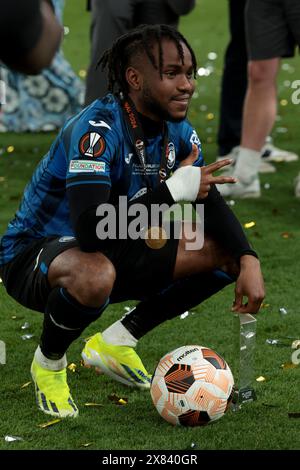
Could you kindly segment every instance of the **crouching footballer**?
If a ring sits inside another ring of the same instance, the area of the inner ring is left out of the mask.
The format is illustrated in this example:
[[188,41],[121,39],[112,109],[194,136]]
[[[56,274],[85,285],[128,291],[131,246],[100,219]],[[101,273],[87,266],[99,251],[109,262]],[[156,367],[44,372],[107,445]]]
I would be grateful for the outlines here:
[[[66,353],[71,343],[81,336],[87,326],[94,322],[95,334],[87,342],[81,354],[86,365],[97,367],[112,378],[132,387],[149,390],[151,378],[135,350],[138,340],[158,325],[197,305],[232,282],[235,286],[234,312],[257,313],[264,296],[264,285],[258,257],[249,244],[238,221],[217,190],[215,184],[236,183],[232,176],[214,176],[215,171],[229,164],[230,160],[205,165],[198,136],[186,117],[195,86],[194,80],[197,69],[195,55],[186,39],[173,28],[165,25],[142,26],[117,40],[101,59],[102,66],[108,68],[109,94],[93,103],[67,122],[38,166],[25,190],[18,210],[0,241],[0,274],[8,294],[22,305],[43,314],[42,333],[31,366],[38,408],[47,414],[59,417],[77,417],[78,409],[67,384]],[[122,215],[121,196],[128,201],[128,212],[132,204],[138,204],[150,213],[153,205],[162,203],[167,208],[180,201],[204,204],[204,242],[201,248],[187,250],[186,229],[180,237],[168,236],[159,247],[144,237],[99,237],[99,224],[105,225],[105,209],[112,206],[117,214]],[[98,319],[109,304],[130,300],[140,301],[134,309],[100,333]]]

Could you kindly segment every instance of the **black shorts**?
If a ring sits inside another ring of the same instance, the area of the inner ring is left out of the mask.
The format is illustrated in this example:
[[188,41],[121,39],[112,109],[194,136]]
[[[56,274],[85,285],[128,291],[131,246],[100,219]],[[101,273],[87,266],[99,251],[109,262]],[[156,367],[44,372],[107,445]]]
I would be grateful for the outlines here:
[[[167,239],[165,246],[160,249],[152,249],[148,247],[143,239],[117,241],[101,251],[112,263],[116,270],[116,279],[110,299],[110,304],[127,300],[142,300],[160,291],[172,282],[178,246],[178,239]],[[0,275],[8,293],[18,302],[26,307],[37,311],[44,312],[48,297],[51,290],[47,275],[50,264],[59,254],[73,247],[79,247],[76,239],[72,237],[49,237],[35,241],[25,250],[4,266],[0,266]]]
[[283,57],[290,57],[294,56],[296,45],[300,46],[300,0],[248,0],[245,12],[246,34],[249,60],[264,60]]

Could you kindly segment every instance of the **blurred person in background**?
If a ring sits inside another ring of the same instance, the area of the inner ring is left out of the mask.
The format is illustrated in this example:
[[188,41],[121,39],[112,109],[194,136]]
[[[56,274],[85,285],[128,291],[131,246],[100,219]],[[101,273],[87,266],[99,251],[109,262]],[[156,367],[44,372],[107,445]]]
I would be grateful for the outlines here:
[[28,74],[37,74],[44,68],[49,66],[59,46],[62,36],[62,28],[54,13],[53,6],[51,0],[17,0],[0,0],[0,60],[13,70]]
[[91,10],[92,17],[90,34],[91,38],[91,60],[87,75],[85,104],[87,105],[96,99],[105,95],[108,90],[108,82],[106,74],[97,64],[104,51],[110,48],[115,39],[126,33],[132,29],[142,24],[154,24],[161,23],[170,25],[177,28],[179,23],[180,16],[188,14],[194,7],[196,2],[195,0],[121,0],[88,0],[88,6]]
[[[247,44],[251,55],[254,42],[255,34],[249,34],[246,40],[246,21],[245,17],[247,0],[229,0],[229,21],[230,41],[226,50],[224,61],[224,70],[222,80],[219,128],[218,133],[219,158],[232,158],[235,162],[240,152],[240,146],[242,131],[243,107],[248,85],[247,68],[248,59]],[[258,172],[263,173],[273,173],[277,169],[269,162],[290,162],[298,160],[298,154],[277,148],[272,144],[272,140],[268,134],[271,130],[271,126],[260,142],[261,147],[258,160]],[[249,62],[249,83],[248,94],[256,84],[255,70],[262,67],[263,63],[259,60],[254,63]],[[260,196],[259,186],[256,181],[256,191],[242,191],[242,197]],[[292,41],[291,32],[288,24],[283,24],[283,29],[287,37],[287,41]],[[272,22],[273,15],[278,15],[281,0],[274,0],[275,10],[270,17]],[[249,0],[249,10],[255,9],[254,1]],[[247,18],[248,28],[251,28],[251,23],[254,19]],[[257,38],[257,48],[262,46]],[[255,29],[261,20],[257,19]],[[228,188],[223,188],[226,196]],[[237,186],[232,192],[239,191]],[[279,26],[275,24],[275,29]]]
[[[51,33],[48,38],[50,44],[48,49],[51,49],[51,57],[45,43],[41,52],[43,58],[35,68],[13,67],[16,61],[7,50],[4,54],[4,61],[7,66],[0,66],[1,78],[6,86],[5,104],[3,104],[0,116],[0,132],[26,132],[51,131],[61,127],[68,118],[82,109],[84,94],[84,85],[74,72],[68,61],[64,58],[62,50],[55,52],[58,45],[52,51],[51,44]],[[61,25],[65,0],[52,0],[51,7],[46,2],[45,7],[47,12],[55,13],[54,19],[61,38],[63,29]],[[34,2],[30,0],[29,5],[37,7],[37,13],[36,24],[39,25],[39,6],[43,12],[43,2]],[[19,72],[40,72],[40,65],[46,66],[39,75],[25,75]],[[34,36],[33,24],[30,25],[28,41]]]

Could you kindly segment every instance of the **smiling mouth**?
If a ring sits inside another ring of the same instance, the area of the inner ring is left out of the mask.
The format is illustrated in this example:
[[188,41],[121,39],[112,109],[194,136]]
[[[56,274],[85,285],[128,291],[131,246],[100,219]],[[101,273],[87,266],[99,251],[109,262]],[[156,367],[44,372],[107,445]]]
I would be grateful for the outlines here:
[[172,101],[186,105],[189,103],[190,99],[190,95],[183,95],[185,96],[181,96],[173,98],[172,97]]

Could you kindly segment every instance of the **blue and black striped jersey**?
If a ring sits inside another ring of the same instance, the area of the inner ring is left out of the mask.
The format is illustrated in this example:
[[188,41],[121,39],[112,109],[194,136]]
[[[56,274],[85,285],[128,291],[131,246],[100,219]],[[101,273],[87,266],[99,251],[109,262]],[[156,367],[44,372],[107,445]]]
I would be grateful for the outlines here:
[[[97,100],[67,122],[36,169],[30,182],[25,189],[23,197],[15,217],[9,224],[0,244],[0,265],[7,263],[28,246],[34,240],[50,236],[74,236],[74,231],[70,219],[70,208],[68,196],[68,190],[75,187],[83,192],[92,185],[98,185],[99,189],[105,185],[110,189],[110,201],[114,201],[119,196],[126,196],[131,200],[147,191],[142,167],[135,153],[123,116],[123,112],[119,103],[114,96],[109,94],[101,100]],[[167,122],[169,139],[167,165],[173,172],[182,160],[190,154],[193,142],[198,145],[199,156],[194,165],[203,166],[203,160],[200,142],[196,132],[186,119],[178,123]],[[157,188],[163,141],[163,135],[159,134],[145,140],[148,158],[146,170],[153,189]]]

